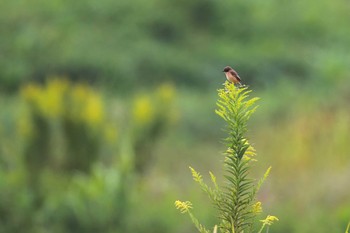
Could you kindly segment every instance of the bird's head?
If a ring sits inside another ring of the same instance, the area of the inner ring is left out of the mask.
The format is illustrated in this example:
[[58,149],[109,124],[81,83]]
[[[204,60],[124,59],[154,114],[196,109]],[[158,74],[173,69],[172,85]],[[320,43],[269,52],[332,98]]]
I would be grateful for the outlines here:
[[227,66],[223,69],[223,73],[224,71],[225,73],[230,71],[233,69],[229,66]]

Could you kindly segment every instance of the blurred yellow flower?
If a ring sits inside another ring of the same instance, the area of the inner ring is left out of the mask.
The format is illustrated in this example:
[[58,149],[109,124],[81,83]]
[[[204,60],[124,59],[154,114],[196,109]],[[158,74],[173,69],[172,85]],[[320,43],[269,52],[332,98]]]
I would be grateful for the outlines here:
[[101,98],[96,94],[91,92],[86,100],[85,106],[83,114],[83,119],[89,124],[93,126],[95,126],[102,122],[104,115],[103,108],[103,104]]
[[77,121],[82,121],[94,127],[103,121],[104,113],[103,100],[102,102],[101,96],[96,93],[88,86],[84,84],[71,84],[68,80],[56,77],[54,79],[48,80],[45,86],[41,87],[38,85],[32,84],[28,85],[21,90],[21,94],[26,101],[33,107],[32,111],[38,111],[42,116],[51,118],[58,117],[67,117]]
[[35,109],[45,116],[50,117],[57,117],[63,114],[64,108],[64,99],[65,93],[68,88],[69,83],[68,80],[55,78],[47,82],[46,87],[41,87],[34,84],[30,84],[25,87],[21,90],[21,94],[23,98],[35,107]]
[[61,93],[59,89],[48,89],[44,90],[43,94],[39,96],[38,101],[38,105],[40,110],[45,116],[52,117],[56,117],[62,115],[64,107],[63,106],[64,101],[63,100],[63,93]]
[[156,93],[157,96],[160,100],[166,102],[164,103],[168,103],[172,102],[175,96],[175,89],[173,85],[169,83],[163,83],[157,88]]
[[139,97],[135,99],[133,106],[133,117],[136,124],[147,124],[151,122],[154,116],[154,109],[152,105],[151,99],[147,96],[139,96]]
[[263,212],[262,211],[262,203],[260,202],[256,202],[253,206],[252,212],[256,214]]
[[41,91],[39,86],[31,84],[29,84],[27,85],[21,89],[21,95],[25,100],[30,102],[31,101],[35,101],[37,98]]
[[265,218],[267,219],[261,220],[259,221],[261,222],[265,225],[269,225],[269,226],[273,224],[273,222],[278,221],[280,220],[278,218],[274,216],[269,215]]

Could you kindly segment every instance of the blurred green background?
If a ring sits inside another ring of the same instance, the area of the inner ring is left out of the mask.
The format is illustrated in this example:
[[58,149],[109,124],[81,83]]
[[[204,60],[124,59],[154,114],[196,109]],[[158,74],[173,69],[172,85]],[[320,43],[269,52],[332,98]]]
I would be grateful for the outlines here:
[[67,1],[63,0],[0,1],[0,232],[139,232],[186,233],[195,231],[190,221],[178,213],[173,204],[176,199],[193,201],[195,207],[194,212],[208,227],[215,224],[215,211],[199,188],[192,181],[188,166],[192,166],[203,174],[210,170],[219,176],[222,172],[224,124],[215,113],[216,91],[225,80],[222,70],[224,66],[230,65],[237,70],[245,83],[254,90],[252,95],[261,97],[260,106],[251,121],[249,136],[258,153],[258,162],[252,175],[260,176],[268,166],[272,166],[271,175],[259,195],[266,213],[278,216],[280,220],[270,232],[343,232],[350,217],[350,26],[350,2],[343,0],[298,0],[292,1],[260,0],[191,0],[166,1],[88,0]]

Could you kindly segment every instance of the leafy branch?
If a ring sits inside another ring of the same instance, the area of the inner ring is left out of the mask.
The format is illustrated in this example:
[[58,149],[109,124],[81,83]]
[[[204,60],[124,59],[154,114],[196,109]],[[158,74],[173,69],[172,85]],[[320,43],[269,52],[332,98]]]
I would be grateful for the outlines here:
[[[212,202],[218,211],[220,221],[218,225],[220,232],[225,233],[241,233],[254,232],[253,225],[257,216],[262,212],[261,202],[256,200],[256,195],[263,183],[269,175],[271,167],[267,169],[263,177],[257,182],[249,176],[252,162],[257,162],[254,158],[256,154],[254,149],[250,144],[246,137],[248,120],[257,109],[256,102],[259,98],[249,98],[251,92],[248,87],[236,88],[233,84],[226,82],[223,89],[218,90],[219,99],[217,102],[218,109],[214,112],[226,121],[226,131],[228,135],[225,141],[227,148],[225,152],[224,168],[225,172],[224,179],[224,185],[218,186],[215,175],[210,172],[210,175],[213,187],[208,186],[203,180],[202,176],[194,168],[190,167],[193,179],[199,184],[203,191],[207,193]],[[184,202],[176,201],[175,205],[182,213],[187,212],[190,216],[196,227],[201,233],[208,232],[198,221],[193,215],[191,211],[192,205],[190,202]],[[275,217],[269,215],[265,220],[261,220],[262,224],[259,233],[266,227],[267,229],[273,222],[279,220]],[[218,231],[215,225],[214,232]]]

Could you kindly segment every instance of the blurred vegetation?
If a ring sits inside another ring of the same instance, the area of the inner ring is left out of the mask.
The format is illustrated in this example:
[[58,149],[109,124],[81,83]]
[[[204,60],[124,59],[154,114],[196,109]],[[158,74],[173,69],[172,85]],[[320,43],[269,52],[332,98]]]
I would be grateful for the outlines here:
[[[36,85],[29,85],[23,88],[22,95],[28,107],[28,125],[22,125],[25,129],[29,129],[27,137],[28,144],[25,150],[26,164],[29,168],[29,174],[33,175],[45,166],[50,160],[54,160],[55,166],[63,170],[76,170],[84,172],[88,172],[97,157],[97,154],[101,146],[101,141],[107,141],[102,137],[106,127],[103,123],[108,124],[104,118],[104,111],[102,99],[87,86],[83,85],[72,85],[67,81],[63,79],[52,79],[42,88]],[[56,144],[50,147],[51,142],[56,140],[62,142],[61,146]],[[60,137],[54,135],[55,128],[62,131]]]
[[[154,92],[135,96],[127,105],[131,105],[130,110],[125,106],[120,106],[107,100],[100,91],[84,83],[74,83],[63,77],[53,77],[43,84],[29,84],[23,87],[18,96],[4,98],[11,103],[3,103],[2,120],[9,120],[7,114],[13,117],[1,133],[1,152],[2,164],[1,169],[2,179],[0,183],[5,191],[0,197],[0,218],[2,223],[0,227],[2,232],[10,232],[26,230],[26,232],[41,232],[45,231],[56,232],[125,232],[128,228],[127,219],[134,196],[129,194],[137,191],[142,172],[146,171],[152,162],[153,152],[151,148],[167,127],[176,122],[173,112],[176,110],[173,105],[175,90],[172,84],[160,85]],[[132,119],[124,122],[125,116]]]
[[36,0],[31,2],[23,1],[4,1],[0,3],[1,15],[1,30],[5,36],[0,37],[0,86],[9,91],[29,79],[43,79],[52,74],[66,75],[73,79],[81,79],[99,82],[103,80],[119,90],[126,90],[125,87],[132,88],[135,84],[150,85],[164,79],[188,86],[211,86],[217,83],[217,70],[228,64],[234,65],[242,76],[259,85],[271,85],[281,79],[293,79],[304,83],[309,80],[325,82],[336,81],[347,78],[349,57],[348,53],[350,36],[348,24],[350,20],[348,3],[341,0],[331,1],[301,0],[280,2],[276,1],[241,0],[229,1],[196,0],[192,1],[171,1],[151,0],[146,2],[139,0],[131,2],[106,0],[102,1],[86,0],[69,1],[55,0],[50,1]]
[[217,156],[223,149],[220,140],[223,136],[222,123],[214,114],[216,91],[225,79],[221,71],[224,66],[231,65],[262,100],[259,109],[250,126],[249,136],[261,159],[261,164],[252,173],[261,174],[266,166],[273,165],[273,174],[262,190],[259,199],[265,203],[265,209],[279,217],[280,221],[273,227],[274,232],[343,232],[350,217],[350,189],[348,182],[350,167],[350,111],[348,107],[350,99],[350,23],[349,3],[342,0],[249,1],[243,0],[228,1],[198,0],[191,1],[127,0],[25,1],[0,1],[0,182],[0,232],[190,232],[194,230],[190,222],[184,222],[173,208],[173,200],[188,198],[194,201],[196,217],[206,225],[215,225],[215,212],[200,192],[192,188],[192,182],[187,182],[189,164],[199,164],[198,171],[210,170],[220,175],[221,168]]

